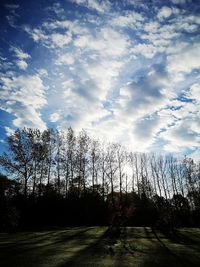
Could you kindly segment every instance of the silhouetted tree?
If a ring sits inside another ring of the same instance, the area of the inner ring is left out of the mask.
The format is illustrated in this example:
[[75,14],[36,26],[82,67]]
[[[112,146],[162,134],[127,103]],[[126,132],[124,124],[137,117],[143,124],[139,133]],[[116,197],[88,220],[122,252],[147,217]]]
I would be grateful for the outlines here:
[[127,152],[125,148],[116,143],[102,144],[97,140],[91,137],[83,130],[77,134],[69,127],[66,132],[50,129],[44,130],[26,128],[17,130],[7,138],[8,150],[0,156],[0,164],[10,179],[4,176],[0,176],[0,214],[2,218],[0,225],[0,229],[15,229],[17,225],[21,227],[62,225],[105,224],[109,222],[114,225],[152,225],[157,226],[170,232],[176,226],[199,226],[200,216],[200,164],[189,158],[177,159],[173,155],[159,156],[155,154]]
[[8,173],[15,177],[22,182],[24,190],[24,196],[27,197],[28,186],[28,182],[31,177],[32,177],[34,169],[33,162],[33,153],[32,146],[33,148],[32,141],[32,129],[27,128],[25,128],[21,130],[16,130],[12,135],[7,138],[8,150],[8,152],[3,154],[0,158],[0,165],[2,165]]

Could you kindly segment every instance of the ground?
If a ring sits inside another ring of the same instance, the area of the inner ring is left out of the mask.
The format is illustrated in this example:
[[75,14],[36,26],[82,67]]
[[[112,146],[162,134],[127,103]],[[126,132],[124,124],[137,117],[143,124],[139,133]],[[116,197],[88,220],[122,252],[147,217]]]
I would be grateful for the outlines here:
[[123,267],[134,266],[157,267],[155,266],[172,267],[187,266],[189,267],[200,266],[200,229],[191,229],[183,228],[177,231],[176,236],[169,236],[157,231],[153,231],[148,227],[128,227],[122,230],[120,235],[108,236],[106,227],[76,227],[57,230],[34,232],[25,232],[10,234],[0,233],[0,267],[78,267],[82,266],[89,267]]

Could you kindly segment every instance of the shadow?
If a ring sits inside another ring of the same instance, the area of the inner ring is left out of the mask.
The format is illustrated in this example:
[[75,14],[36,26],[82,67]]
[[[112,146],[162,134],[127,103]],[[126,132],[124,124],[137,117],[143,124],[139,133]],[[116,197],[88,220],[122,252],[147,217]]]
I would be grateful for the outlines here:
[[199,252],[200,252],[200,236],[199,236],[190,229],[188,229],[184,231],[176,230],[173,235],[169,234],[166,232],[165,231],[165,236],[173,242],[175,243],[184,244],[186,246],[187,246],[191,247]]
[[[9,240],[11,246],[4,244],[0,252],[0,262],[2,267],[8,267],[12,266],[19,267],[55,267],[107,267],[129,267],[133,266],[156,267],[193,267],[200,266],[200,262],[196,250],[193,250],[192,240],[196,230],[193,230],[193,236],[187,231],[178,233],[176,237],[168,237],[166,233],[162,233],[156,229],[152,229],[148,227],[121,227],[115,233],[110,233],[109,229],[98,227],[81,227],[43,233],[29,233],[26,240],[24,233],[21,237],[17,235]],[[0,237],[0,241],[6,242],[6,236]],[[15,242],[19,238],[17,244]],[[33,238],[36,234],[36,239]],[[198,241],[197,237],[195,240]]]
[[[111,266],[118,267],[139,266],[143,265],[137,265],[137,262],[143,262],[144,256],[147,252],[139,247],[133,245],[129,238],[129,232],[132,232],[131,234],[133,237],[133,231],[129,227],[128,231],[126,227],[120,227],[120,233],[110,233],[109,229],[94,243],[79,252],[63,264],[62,264],[57,267],[92,267],[96,267]],[[136,239],[140,239],[139,235],[137,235]],[[143,236],[145,239],[145,235],[143,232]]]
[[178,256],[177,258],[177,255],[172,252],[166,245],[159,236],[154,228],[152,228],[152,231],[158,241],[162,247],[163,247],[167,254],[169,254],[175,257],[176,259],[176,260],[180,261],[181,264],[181,258],[180,260]]
[[186,239],[180,239],[179,237],[180,235],[175,234],[176,232],[173,234],[169,233],[169,234],[165,231],[159,231],[153,228],[152,229],[152,233],[154,234],[155,238],[157,241],[157,245],[155,251],[157,255],[157,256],[153,261],[153,255],[149,256],[144,262],[142,266],[156,266],[169,267],[167,266],[174,267],[181,267],[199,266],[200,262],[200,258],[195,254],[196,255],[193,254],[194,250],[189,251],[187,246]]
[[[27,239],[23,242],[12,242],[7,245],[2,246],[0,252],[0,258],[1,266],[5,267],[16,266],[14,267],[28,266],[32,267],[39,266],[44,262],[49,261],[49,259],[55,258],[63,253],[62,258],[68,256],[64,253],[66,247],[70,247],[70,244],[73,244],[73,247],[79,247],[80,243],[84,238],[89,239],[91,235],[86,233],[94,228],[88,227],[87,228],[73,229],[66,231],[51,232],[46,235],[41,234],[43,238],[30,240],[30,235],[27,235]],[[74,234],[71,234],[70,231],[75,232]]]
[[101,265],[101,260],[108,256],[112,259],[115,254],[113,247],[116,241],[116,239],[112,238],[110,238],[108,234],[108,230],[107,230],[94,242],[93,242],[84,249],[80,251],[79,251],[75,254],[68,260],[64,263],[57,266],[58,267],[76,267],[83,266],[88,267],[93,266],[98,267],[103,266],[105,265]]
[[[81,228],[79,232],[79,229],[75,234],[71,234],[70,231],[62,230],[64,231],[57,231],[45,233],[25,234],[23,235],[26,235],[26,238],[20,239],[17,237],[11,242],[9,242],[6,246],[4,243],[2,246],[0,242],[0,248],[3,249],[12,249],[14,253],[15,250],[17,255],[18,253],[23,254],[23,253],[33,249],[39,249],[43,246],[43,242],[47,240],[52,241],[52,243],[56,244],[68,241],[83,235],[89,230],[92,228],[90,227],[87,228],[83,230]],[[39,243],[41,244],[37,247],[34,247],[34,246]],[[44,246],[50,246],[48,244],[44,243]]]

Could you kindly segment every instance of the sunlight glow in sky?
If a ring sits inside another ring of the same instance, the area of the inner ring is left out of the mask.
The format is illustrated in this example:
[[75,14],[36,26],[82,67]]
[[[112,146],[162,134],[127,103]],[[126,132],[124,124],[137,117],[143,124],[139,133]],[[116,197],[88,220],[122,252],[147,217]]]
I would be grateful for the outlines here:
[[107,141],[120,142],[135,151],[173,152],[196,156],[200,151],[200,18],[200,1],[184,0],[170,0],[166,1],[158,0],[147,1],[137,0],[69,0],[57,1],[31,0],[27,1],[14,0],[12,1],[1,1],[0,8],[0,132],[1,148],[5,137],[18,127],[34,127],[42,129],[49,127],[65,129],[70,126],[77,131],[83,128],[87,130],[89,134]]

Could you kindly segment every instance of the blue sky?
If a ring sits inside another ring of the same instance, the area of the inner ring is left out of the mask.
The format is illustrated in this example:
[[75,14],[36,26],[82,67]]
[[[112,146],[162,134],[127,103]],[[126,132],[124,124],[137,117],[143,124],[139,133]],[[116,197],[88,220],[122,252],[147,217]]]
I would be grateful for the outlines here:
[[76,132],[83,128],[87,130],[90,135],[108,141],[120,142],[135,151],[154,151],[162,153],[173,152],[198,157],[200,141],[200,2],[189,0],[150,1],[134,0],[122,0],[118,1],[104,0],[72,0],[52,1],[37,0],[21,1],[1,1],[0,14],[0,132],[1,149],[4,149],[4,138],[17,128],[26,127],[40,128],[53,127],[60,129],[67,129],[70,125]]

